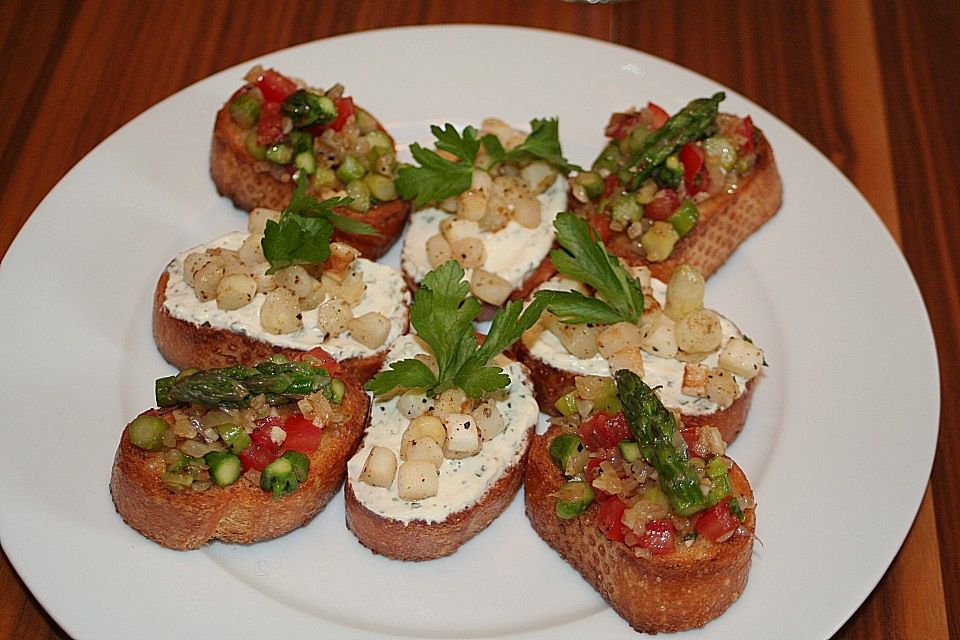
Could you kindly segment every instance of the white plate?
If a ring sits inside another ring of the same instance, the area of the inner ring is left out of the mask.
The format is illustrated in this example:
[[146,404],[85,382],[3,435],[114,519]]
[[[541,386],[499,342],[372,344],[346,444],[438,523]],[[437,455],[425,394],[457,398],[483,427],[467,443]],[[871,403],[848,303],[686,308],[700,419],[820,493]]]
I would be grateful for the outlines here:
[[[347,530],[339,497],[307,527],[275,541],[242,547],[217,543],[189,554],[165,550],[135,533],[116,516],[107,488],[112,458],[123,424],[152,403],[152,381],[172,370],[155,351],[149,327],[153,284],[169,258],[188,247],[244,225],[246,217],[217,195],[207,172],[209,136],[214,113],[242,80],[246,63],[195,84],[136,118],[83,159],[42,202],[6,256],[0,275],[0,347],[0,422],[4,430],[0,459],[0,530],[5,551],[40,602],[67,631],[78,638],[146,636],[193,637],[214,627],[222,637],[379,637],[393,635],[416,637],[634,637],[632,630],[528,527],[519,498],[497,522],[450,558],[414,565],[372,556]],[[765,349],[769,363],[744,432],[731,449],[756,488],[760,537],[747,590],[726,615],[688,637],[799,637],[826,638],[857,608],[885,571],[909,529],[927,481],[937,434],[939,403],[936,358],[929,322],[906,263],[866,202],[823,155],[770,114],[730,91],[723,110],[752,116],[775,148],[785,187],[785,206],[775,218],[744,244],[709,284],[708,305],[726,311]],[[609,112],[653,100],[671,110],[722,87],[689,71],[633,50],[568,35],[511,28],[443,26],[360,33],[304,45],[255,60],[323,86],[339,80],[403,142],[429,142],[428,124],[450,121],[462,126],[493,114],[521,126],[532,117],[558,115],[566,155],[585,165],[597,154]]]

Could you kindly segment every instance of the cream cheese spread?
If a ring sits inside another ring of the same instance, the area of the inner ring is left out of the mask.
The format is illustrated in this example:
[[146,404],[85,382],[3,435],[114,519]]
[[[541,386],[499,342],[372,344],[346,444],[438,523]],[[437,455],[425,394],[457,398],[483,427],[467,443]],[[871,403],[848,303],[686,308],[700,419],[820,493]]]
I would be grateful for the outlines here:
[[[524,365],[512,361],[505,370],[511,381],[509,386],[495,394],[497,406],[506,424],[504,431],[484,443],[478,454],[464,459],[444,459],[440,468],[438,492],[436,496],[411,502],[401,499],[397,493],[396,479],[389,488],[376,487],[357,480],[373,446],[387,447],[396,454],[400,448],[401,438],[410,420],[397,410],[397,396],[386,399],[372,399],[370,422],[360,449],[348,462],[347,479],[359,502],[377,515],[407,523],[414,521],[433,523],[442,521],[452,514],[467,508],[478,502],[502,476],[505,470],[521,460],[526,448],[528,430],[537,422],[539,411]],[[392,362],[412,357],[426,351],[412,334],[398,339],[387,355],[384,370]]]
[[[353,339],[348,330],[337,337],[327,337],[317,324],[318,314],[316,309],[302,313],[303,327],[292,333],[277,335],[263,331],[260,322],[260,311],[267,294],[258,292],[250,303],[237,310],[220,310],[215,300],[199,301],[193,287],[183,280],[184,259],[191,253],[202,253],[208,248],[238,249],[249,234],[242,232],[235,232],[223,236],[207,244],[187,250],[175,258],[167,267],[169,278],[165,292],[164,308],[175,318],[198,325],[207,324],[214,328],[231,331],[280,347],[307,351],[320,345],[336,360],[368,356],[383,352],[386,347],[371,349]],[[390,320],[390,331],[385,342],[387,347],[403,334],[407,327],[410,293],[398,269],[357,257],[352,266],[360,270],[365,286],[363,298],[352,310],[355,317],[371,312],[379,312]]]
[[[541,221],[537,228],[527,228],[512,220],[501,230],[495,232],[483,231],[476,225],[476,232],[467,234],[482,239],[486,250],[486,259],[482,268],[510,282],[517,289],[546,257],[553,243],[555,232],[553,225],[556,215],[567,208],[568,183],[564,176],[558,175],[552,186],[536,197],[540,203]],[[401,265],[404,272],[418,283],[432,269],[426,251],[427,240],[440,232],[440,222],[454,216],[436,208],[429,208],[411,214],[401,254]],[[473,269],[466,269],[466,280],[470,279]]]
[[[679,408],[684,415],[704,415],[714,413],[720,409],[719,405],[711,400],[684,395],[681,390],[684,373],[684,363],[675,359],[655,356],[644,351],[642,355],[644,370],[643,381],[655,389],[665,406]],[[527,346],[532,355],[555,368],[583,375],[612,376],[607,360],[599,354],[587,359],[578,358],[567,351],[557,337],[551,331],[542,331],[534,342]],[[718,313],[722,334],[721,347],[705,358],[700,364],[710,367],[718,367],[719,353],[730,339],[742,337],[742,333],[731,321]],[[654,296],[662,306],[665,302],[666,284],[658,279],[650,279]],[[554,278],[542,284],[539,289],[560,289],[560,278]],[[745,391],[747,379],[740,376],[733,376],[739,388],[738,397]]]

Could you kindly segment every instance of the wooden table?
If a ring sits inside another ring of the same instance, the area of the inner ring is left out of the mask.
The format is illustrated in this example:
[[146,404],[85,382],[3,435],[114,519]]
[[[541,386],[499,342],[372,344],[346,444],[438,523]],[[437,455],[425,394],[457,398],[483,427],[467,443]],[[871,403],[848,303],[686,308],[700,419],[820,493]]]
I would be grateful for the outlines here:
[[[960,186],[958,182],[960,113],[957,91],[960,86],[960,4],[951,1],[851,0],[832,2],[631,2],[613,5],[568,4],[559,0],[521,0],[516,2],[337,0],[322,2],[214,2],[3,0],[0,13],[0,257],[46,192],[86,153],[137,114],[189,84],[226,67],[287,46],[338,34],[401,25],[454,22],[515,24],[571,32],[626,45],[676,62],[724,83],[774,113],[818,147],[861,190],[904,251],[929,307],[940,356],[942,411],[940,441],[930,484],[908,539],[878,587],[836,637],[849,638],[960,638],[960,473],[960,365]],[[68,637],[36,603],[4,556],[0,555],[0,640]]]

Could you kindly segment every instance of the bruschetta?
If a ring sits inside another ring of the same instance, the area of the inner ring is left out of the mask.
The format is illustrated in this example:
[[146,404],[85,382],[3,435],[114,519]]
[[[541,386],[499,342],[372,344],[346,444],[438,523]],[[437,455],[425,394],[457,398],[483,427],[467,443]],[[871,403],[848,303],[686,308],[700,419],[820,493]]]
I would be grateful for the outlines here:
[[687,264],[676,268],[668,284],[651,277],[647,267],[626,267],[593,238],[585,221],[565,212],[556,219],[559,247],[550,255],[561,274],[544,283],[534,295],[549,302],[547,310],[515,347],[515,355],[530,368],[541,410],[555,416],[591,410],[594,405],[617,404],[609,378],[619,369],[628,369],[640,375],[667,407],[678,410],[688,426],[712,426],[718,428],[724,441],[732,442],[745,423],[757,377],[765,365],[764,352],[724,316],[704,307],[704,278]]
[[[348,244],[329,241],[330,224],[322,225],[322,218],[305,218],[289,213],[258,209],[249,218],[249,233],[235,232],[184,252],[171,261],[159,279],[154,297],[153,326],[156,343],[167,361],[181,369],[230,366],[236,364],[252,365],[278,352],[294,358],[313,349],[322,348],[363,383],[378,370],[391,344],[407,330],[410,295],[401,273],[397,269],[359,257],[359,252]],[[289,230],[301,248],[291,250]]]
[[347,464],[346,523],[364,546],[379,554],[398,560],[427,560],[449,555],[491,523],[511,502],[520,486],[528,448],[539,413],[525,366],[498,354],[518,338],[524,326],[531,326],[538,311],[530,308],[521,314],[522,303],[515,300],[499,311],[481,346],[471,324],[482,306],[476,298],[468,296],[463,271],[453,260],[427,275],[418,291],[411,314],[418,335],[407,335],[393,346],[383,371],[366,384],[374,395],[370,423],[360,448]]
[[711,97],[695,100],[672,117],[652,102],[642,109],[613,114],[605,130],[608,142],[589,172],[582,172],[572,179],[571,205],[597,229],[613,253],[634,264],[647,266],[655,277],[665,281],[680,264],[691,264],[708,279],[745,240],[777,212],[782,202],[782,186],[771,146],[761,130],[754,126],[751,118],[718,113],[718,106],[725,96],[721,92]]
[[535,531],[585,578],[635,630],[648,633],[673,632],[699,627],[721,615],[743,593],[751,565],[756,516],[752,490],[742,470],[725,453],[725,444],[714,434],[701,447],[700,428],[685,428],[677,414],[666,409],[651,390],[632,372],[620,371],[616,379],[625,412],[613,415],[604,413],[560,419],[532,444],[524,487],[526,512]]
[[338,371],[334,377],[309,355],[296,363],[276,355],[255,367],[237,367],[186,372],[157,381],[157,408],[146,411],[125,426],[115,458],[109,487],[117,511],[126,523],[156,543],[177,550],[197,549],[215,538],[227,542],[250,543],[280,536],[310,521],[330,500],[343,481],[346,459],[355,451],[368,416],[369,400],[356,380]]
[[307,86],[303,81],[257,66],[245,76],[246,83],[224,105],[216,115],[211,150],[211,175],[219,192],[245,212],[260,207],[278,210],[288,206],[296,183],[301,177],[308,182],[310,193],[322,199],[343,195],[351,199],[337,210],[339,214],[374,227],[376,234],[357,235],[348,228],[337,228],[333,240],[348,243],[359,249],[364,257],[374,260],[383,255],[400,235],[410,210],[409,202],[398,197],[395,184],[397,164],[394,140],[371,114],[353,103],[339,83],[324,91]]
[[543,279],[539,269],[553,243],[553,218],[566,207],[568,186],[565,176],[574,166],[563,158],[559,142],[557,120],[533,120],[529,134],[518,131],[498,119],[486,119],[479,131],[467,126],[461,134],[451,124],[431,128],[437,139],[436,152],[412,144],[411,151],[420,166],[401,167],[397,185],[402,196],[412,198],[420,209],[412,214],[401,253],[401,266],[411,286],[415,286],[431,270],[453,258],[466,270],[473,295],[494,308],[510,298],[522,298]]

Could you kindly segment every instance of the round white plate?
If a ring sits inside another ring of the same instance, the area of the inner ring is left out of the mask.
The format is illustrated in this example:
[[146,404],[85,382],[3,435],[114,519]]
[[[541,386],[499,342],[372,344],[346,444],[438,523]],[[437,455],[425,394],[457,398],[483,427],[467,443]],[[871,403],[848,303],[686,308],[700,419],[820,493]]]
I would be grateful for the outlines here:
[[[123,425],[153,402],[153,380],[172,371],[155,350],[149,322],[154,282],[172,255],[245,224],[245,216],[217,194],[207,172],[209,139],[214,113],[241,82],[247,63],[197,83],[137,117],[82,160],[40,204],[5,257],[0,274],[2,368],[0,372],[0,529],[4,549],[33,593],[65,630],[78,638],[185,637],[215,630],[220,637],[491,637],[634,637],[633,631],[528,527],[520,497],[493,525],[450,558],[409,565],[372,555],[346,530],[340,497],[309,525],[281,539],[249,546],[215,544],[187,554],[162,549],[126,526],[115,512],[107,489],[112,459]],[[730,451],[751,477],[758,499],[758,543],[746,593],[725,615],[688,637],[735,638],[768,637],[826,638],[856,609],[886,570],[911,525],[929,474],[937,433],[939,405],[936,353],[924,306],[903,258],[865,200],[821,154],[773,116],[729,90],[724,111],[751,115],[773,143],[785,187],[784,207],[774,219],[746,242],[710,282],[706,303],[728,314],[766,351],[768,363],[745,429]],[[558,33],[499,27],[444,26],[367,32],[298,46],[254,61],[324,86],[340,81],[405,144],[431,141],[428,125],[450,121],[461,126],[494,114],[520,127],[533,117],[559,116],[565,155],[585,165],[598,153],[609,112],[653,100],[670,110],[722,88],[706,78],[637,51]]]

